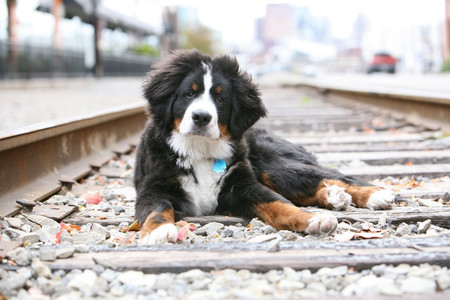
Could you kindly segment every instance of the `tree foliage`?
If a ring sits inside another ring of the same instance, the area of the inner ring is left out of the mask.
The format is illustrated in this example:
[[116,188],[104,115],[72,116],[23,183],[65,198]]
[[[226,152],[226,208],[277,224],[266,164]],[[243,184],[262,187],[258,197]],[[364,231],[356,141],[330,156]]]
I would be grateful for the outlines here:
[[203,25],[194,26],[186,27],[181,30],[181,39],[180,44],[181,48],[186,49],[190,49],[195,48],[202,52],[210,55],[214,55],[216,53],[214,45],[214,34],[212,30],[207,27]]
[[155,57],[159,57],[160,53],[160,50],[157,48],[148,44],[141,44],[132,48],[131,47],[131,51],[141,55],[146,55]]
[[448,60],[446,60],[442,66],[441,71],[444,72],[450,72],[450,59]]

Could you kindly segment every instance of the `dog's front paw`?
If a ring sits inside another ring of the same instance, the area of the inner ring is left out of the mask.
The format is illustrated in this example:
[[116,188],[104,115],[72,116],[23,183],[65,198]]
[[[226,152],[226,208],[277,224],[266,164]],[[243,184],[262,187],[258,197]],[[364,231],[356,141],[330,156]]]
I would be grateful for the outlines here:
[[366,204],[366,208],[373,209],[390,209],[394,203],[395,195],[392,191],[388,190],[380,190],[375,192],[369,197],[369,198]]
[[142,231],[143,236],[141,238],[141,244],[155,244],[174,243],[177,241],[178,231],[174,224],[168,223],[160,226],[148,234],[143,233]]
[[347,209],[350,205],[352,201],[352,196],[346,192],[345,193],[345,188],[337,186],[338,185],[331,185],[333,186],[328,186],[326,187],[328,195],[327,202],[331,205],[333,210],[347,210]]
[[336,228],[338,223],[336,217],[332,215],[328,214],[317,214],[315,215],[309,219],[307,227],[305,230],[306,233],[311,234],[329,234],[335,231]]

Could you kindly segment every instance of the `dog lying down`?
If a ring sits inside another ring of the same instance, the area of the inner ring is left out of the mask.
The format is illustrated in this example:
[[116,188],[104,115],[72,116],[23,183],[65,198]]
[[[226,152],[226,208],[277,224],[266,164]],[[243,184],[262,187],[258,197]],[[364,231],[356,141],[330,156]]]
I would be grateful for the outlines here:
[[212,58],[195,50],[175,52],[159,64],[147,75],[143,87],[144,98],[149,102],[151,117],[143,133],[137,151],[134,181],[137,192],[135,217],[141,224],[141,242],[145,244],[176,242],[178,232],[173,222],[185,216],[198,216],[212,214],[229,214],[251,218],[257,217],[278,230],[289,230],[314,234],[328,234],[334,231],[338,221],[332,214],[310,213],[303,210],[297,206],[316,206],[336,210],[344,210],[351,204],[361,208],[378,209],[387,209],[391,207],[395,196],[391,191],[380,189],[360,179],[344,175],[336,171],[320,166],[313,155],[300,146],[290,143],[264,130],[250,129],[255,122],[266,115],[266,109],[261,100],[258,87],[247,73],[241,70],[236,59],[225,55]]

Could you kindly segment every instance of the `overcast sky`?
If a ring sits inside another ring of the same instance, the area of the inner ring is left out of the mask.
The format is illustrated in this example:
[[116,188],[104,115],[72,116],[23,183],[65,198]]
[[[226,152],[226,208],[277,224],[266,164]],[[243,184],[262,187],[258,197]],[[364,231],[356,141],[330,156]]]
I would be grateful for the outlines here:
[[[250,41],[254,34],[254,20],[264,16],[266,5],[272,3],[288,3],[298,6],[309,6],[313,15],[318,16],[327,16],[331,21],[333,33],[336,37],[345,38],[351,33],[354,21],[359,12],[365,13],[374,25],[390,26],[426,24],[435,24],[444,20],[444,0],[299,0],[295,1],[289,0],[280,1],[274,0],[228,0],[224,2],[205,0],[192,0],[188,1],[176,0],[140,0],[142,7],[137,14],[140,19],[148,19],[148,13],[152,8],[174,5],[190,6],[198,8],[199,18],[202,23],[217,30],[221,31],[225,41],[244,42]],[[124,4],[122,0],[103,0],[108,4],[120,6]]]
[[[280,1],[274,0],[228,0],[223,2],[207,0],[126,0],[103,0],[104,4],[125,14],[150,23],[156,26],[160,26],[161,20],[161,11],[164,6],[179,5],[197,7],[200,21],[205,25],[222,32],[222,36],[225,41],[239,43],[250,42],[254,35],[254,29],[255,19],[265,16],[265,6],[270,3],[290,3],[297,6],[309,6],[313,15],[318,16],[326,16],[330,19],[334,36],[340,38],[348,37],[353,29],[353,23],[359,12],[364,12],[369,18],[373,26],[403,26],[423,24],[438,24],[444,20],[444,0],[299,0],[295,1],[289,0]],[[43,17],[36,17],[33,8],[37,5],[38,0],[19,0],[19,22],[24,23],[34,23],[32,26],[45,21]],[[0,18],[6,23],[6,1],[2,1],[0,8]],[[3,32],[0,37],[4,36]]]

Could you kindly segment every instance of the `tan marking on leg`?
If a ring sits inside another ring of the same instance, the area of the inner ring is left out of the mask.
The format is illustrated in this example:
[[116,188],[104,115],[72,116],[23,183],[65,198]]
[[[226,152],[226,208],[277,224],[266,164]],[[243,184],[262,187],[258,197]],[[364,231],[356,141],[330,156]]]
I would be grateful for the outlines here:
[[346,192],[350,194],[352,197],[352,201],[356,206],[361,208],[365,208],[369,199],[372,194],[382,189],[377,187],[371,186],[366,186],[362,187],[360,186],[350,185],[346,188]]
[[309,213],[291,204],[278,201],[271,202],[256,204],[255,207],[257,214],[264,222],[270,225],[278,230],[286,230],[301,231],[305,230],[308,226],[308,221],[316,214]]
[[162,212],[152,211],[154,212],[150,213],[146,220],[141,228],[141,238],[149,234],[161,225],[169,223],[174,223],[174,215],[173,210],[169,208]]
[[333,207],[328,201],[328,191],[326,187],[321,187],[316,191],[315,198],[316,202],[319,207],[327,208],[328,209],[332,209]]
[[308,197],[298,196],[290,197],[289,200],[290,200],[294,203],[301,206],[314,206],[319,204],[317,204],[316,193],[314,196]]
[[381,188],[373,186],[364,186],[350,185],[338,180],[324,180],[320,183],[324,185],[324,182],[329,185],[333,185],[335,184],[341,187],[344,187],[346,192],[352,196],[352,201],[356,206],[361,208],[365,208],[368,201],[370,197],[373,193],[378,191],[382,189]]
[[298,205],[305,206],[317,206],[329,209],[335,209],[334,205],[329,202],[329,191],[328,186],[336,185],[342,188],[347,188],[349,185],[341,181],[333,180],[322,180],[318,185],[315,192],[312,196],[308,197],[300,196],[288,197],[292,202]]
[[305,206],[318,206],[326,208],[332,208],[332,206],[328,203],[327,198],[328,200],[328,192],[325,185],[324,186],[323,181],[321,181],[317,187],[316,192],[311,196],[310,197],[298,196],[290,197],[293,198],[289,200],[298,205]]

